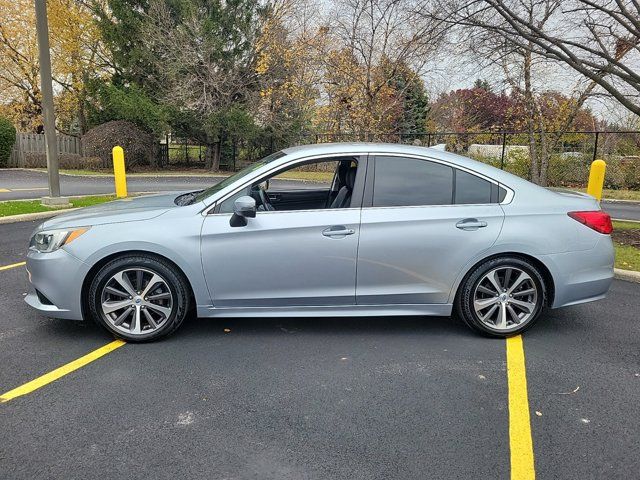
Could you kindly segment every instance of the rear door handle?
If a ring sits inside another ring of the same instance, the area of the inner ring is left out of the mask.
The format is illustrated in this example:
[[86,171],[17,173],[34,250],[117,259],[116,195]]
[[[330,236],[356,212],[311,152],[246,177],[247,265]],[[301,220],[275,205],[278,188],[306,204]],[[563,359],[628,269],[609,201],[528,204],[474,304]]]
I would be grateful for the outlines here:
[[468,218],[460,221],[456,224],[456,228],[463,230],[476,230],[479,228],[483,228],[488,226],[487,222],[478,220],[474,218]]
[[335,225],[330,227],[329,227],[322,231],[322,235],[328,237],[340,237],[354,234],[355,230],[351,229],[347,229],[344,225]]

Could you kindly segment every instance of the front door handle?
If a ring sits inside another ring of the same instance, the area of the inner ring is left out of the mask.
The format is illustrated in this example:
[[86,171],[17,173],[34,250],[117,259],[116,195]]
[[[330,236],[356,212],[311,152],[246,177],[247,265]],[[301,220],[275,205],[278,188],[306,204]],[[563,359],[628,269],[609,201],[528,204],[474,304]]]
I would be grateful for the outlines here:
[[326,237],[341,237],[354,234],[355,230],[351,229],[347,229],[344,225],[335,225],[330,227],[329,227],[322,231],[322,235]]
[[474,218],[468,218],[460,221],[456,223],[456,228],[463,230],[476,230],[479,228],[483,228],[488,226],[487,222],[478,220]]

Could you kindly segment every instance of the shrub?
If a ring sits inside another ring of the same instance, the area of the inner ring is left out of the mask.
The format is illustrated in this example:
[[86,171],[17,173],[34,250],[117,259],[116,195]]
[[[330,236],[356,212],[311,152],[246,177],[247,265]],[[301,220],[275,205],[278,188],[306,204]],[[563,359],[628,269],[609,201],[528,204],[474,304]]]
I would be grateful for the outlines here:
[[4,118],[0,117],[0,167],[6,167],[14,144],[16,139],[16,129],[10,121]]
[[101,158],[102,168],[109,168],[112,164],[112,148],[119,144],[124,150],[127,169],[142,165],[154,165],[156,156],[157,144],[152,134],[146,132],[130,122],[124,121],[111,121],[95,127],[88,131],[82,138],[85,156]]
[[149,132],[160,134],[164,131],[168,121],[168,113],[166,108],[158,104],[153,100],[138,87],[134,85],[127,87],[120,87],[98,81],[89,83],[90,97],[95,100],[95,104],[90,101],[88,109],[89,126],[97,126],[113,120],[126,120]]
[[616,189],[627,189],[636,190],[640,188],[640,157],[633,156],[625,157],[604,158],[607,164],[605,175],[605,188]]
[[548,185],[552,187],[582,188],[586,187],[589,173],[590,161],[587,157],[582,155],[576,156],[566,156],[555,154],[550,157],[548,166],[547,175]]

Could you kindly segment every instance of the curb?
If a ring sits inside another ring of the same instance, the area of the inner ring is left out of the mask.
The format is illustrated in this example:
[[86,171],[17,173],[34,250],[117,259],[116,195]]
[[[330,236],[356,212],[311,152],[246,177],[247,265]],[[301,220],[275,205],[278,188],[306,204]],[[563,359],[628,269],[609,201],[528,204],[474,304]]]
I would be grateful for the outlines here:
[[[217,173],[164,173],[143,172],[139,173],[126,173],[127,178],[203,178],[224,179],[238,172],[230,172],[226,175]],[[59,172],[60,176],[94,178],[113,178],[115,174],[98,172],[91,174],[77,174],[66,172]],[[319,180],[296,178],[280,178],[279,181],[313,182],[321,182]],[[46,173],[46,171],[35,169],[25,168],[27,169],[15,169],[4,169],[7,170],[26,170],[38,173]]]
[[[98,194],[76,195],[61,195],[64,197],[71,199],[83,198],[88,197],[95,197],[115,195],[115,191],[111,193]],[[39,197],[19,199],[0,200],[0,204],[5,203],[12,202],[16,202],[40,200],[43,196],[39,196]],[[39,213],[47,213],[45,212],[36,212]],[[132,197],[135,194],[131,194]]]
[[0,225],[21,222],[30,221],[49,218],[66,212],[73,211],[79,209],[79,207],[74,208],[67,208],[54,210],[46,212],[41,212],[26,214],[13,215],[4,217],[0,217]]
[[[87,208],[85,207],[72,207],[68,208],[56,209],[49,211],[15,215],[0,217],[0,225],[5,224],[49,218],[65,212],[73,211],[82,208]],[[67,196],[69,199],[113,195],[114,193],[110,194],[95,194],[87,195]],[[130,194],[128,198],[149,195],[155,195],[159,192],[135,192]],[[6,202],[23,201],[32,201],[37,199],[19,199],[17,200],[7,200],[0,203]]]
[[[164,177],[189,178],[196,178],[200,177],[205,178],[225,178],[235,173],[230,171],[229,175],[225,175],[216,173],[209,173],[205,172],[201,173],[175,173],[143,172],[129,172],[126,177],[141,178],[160,178]],[[104,172],[96,172],[89,174],[81,174],[66,172],[59,172],[60,177],[61,176],[95,178],[113,178],[115,174]],[[41,169],[27,168],[22,169],[14,168],[4,170],[24,170],[33,172],[46,174],[46,170]]]
[[617,199],[612,199],[604,198],[600,201],[604,202],[613,203],[624,203],[640,205],[640,201],[638,200]]
[[633,223],[639,223],[640,225],[640,220],[625,219],[613,218],[610,220],[615,221]]
[[640,272],[614,268],[614,274],[615,278],[622,280],[631,282],[640,283]]

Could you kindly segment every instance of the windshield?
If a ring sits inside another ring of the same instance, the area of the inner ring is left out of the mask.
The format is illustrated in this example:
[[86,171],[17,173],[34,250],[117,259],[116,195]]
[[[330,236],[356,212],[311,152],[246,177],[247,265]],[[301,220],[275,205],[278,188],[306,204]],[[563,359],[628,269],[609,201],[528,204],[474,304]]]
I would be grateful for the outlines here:
[[194,198],[194,202],[201,201],[205,199],[229,185],[240,179],[249,173],[261,167],[286,155],[283,151],[279,151],[269,155],[266,157],[250,165],[210,187],[197,193],[197,194]]

